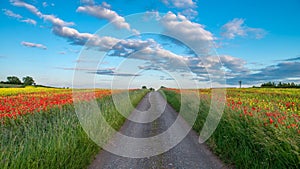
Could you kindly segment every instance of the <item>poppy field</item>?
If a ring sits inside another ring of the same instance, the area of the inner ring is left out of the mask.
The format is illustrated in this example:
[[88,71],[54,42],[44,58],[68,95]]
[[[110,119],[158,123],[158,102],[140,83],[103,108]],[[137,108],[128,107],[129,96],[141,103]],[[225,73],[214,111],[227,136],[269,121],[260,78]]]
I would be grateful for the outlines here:
[[[206,141],[212,150],[222,158],[226,162],[240,168],[298,168],[300,165],[300,90],[296,89],[281,89],[259,88],[247,88],[243,89],[226,89],[226,95],[225,108],[220,122],[217,128],[211,137]],[[201,89],[199,90],[188,90],[188,92],[198,92],[201,100],[198,116],[193,126],[194,131],[200,132],[203,126],[209,110],[211,101],[211,89]],[[161,92],[165,94],[168,101],[177,111],[180,109],[180,92],[186,93],[187,91],[181,91],[177,89],[165,89]]]
[[[71,89],[56,89],[38,88],[28,87],[20,89],[16,88],[11,88],[1,89],[0,98],[0,118],[5,117],[11,117],[9,118],[15,117],[18,115],[22,115],[28,113],[38,112],[41,111],[45,111],[54,107],[60,107],[67,104],[72,104],[74,99]],[[111,90],[94,90],[96,91],[88,90],[81,90],[83,91],[78,90],[81,96],[80,97],[80,101],[87,101],[91,100],[95,98],[101,98],[107,96],[111,94]],[[91,91],[94,97],[91,97]]]
[[[6,169],[7,168],[86,168],[90,163],[95,155],[99,152],[100,148],[90,139],[82,128],[76,114],[73,103],[77,103],[83,105],[87,105],[91,101],[95,99],[100,109],[109,124],[116,129],[120,128],[124,122],[126,118],[118,112],[113,103],[111,94],[123,94],[122,90],[113,91],[104,89],[87,90],[79,89],[73,92],[72,89],[38,88],[32,87],[26,88],[10,88],[0,89],[0,168]],[[136,106],[149,90],[130,90],[129,93],[132,106]],[[123,105],[122,109],[129,114],[132,110],[129,106]],[[99,128],[104,136],[106,131],[105,129]]]

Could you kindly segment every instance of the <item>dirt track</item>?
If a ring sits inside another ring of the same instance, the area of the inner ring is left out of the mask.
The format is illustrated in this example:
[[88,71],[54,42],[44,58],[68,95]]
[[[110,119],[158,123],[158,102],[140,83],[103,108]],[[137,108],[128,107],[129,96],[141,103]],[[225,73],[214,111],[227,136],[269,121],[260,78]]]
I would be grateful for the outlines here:
[[[148,169],[171,169],[176,168],[197,169],[201,168],[205,169],[216,168],[228,168],[214,155],[213,155],[205,144],[199,144],[197,135],[194,131],[190,131],[186,137],[177,145],[164,153],[154,156],[142,158],[130,158],[116,155],[104,150],[99,153],[93,163],[88,167],[91,169]],[[123,134],[131,137],[140,138],[145,138],[155,136],[164,132],[173,124],[177,117],[178,117],[180,125],[179,126],[183,128],[187,128],[187,125],[184,121],[172,107],[168,105],[160,93],[156,92],[151,92],[145,96],[137,107],[138,111],[134,110],[129,118],[135,121],[146,121],[150,123],[140,123],[127,120],[120,131]],[[140,145],[139,143],[133,143],[125,140],[117,136],[110,141],[110,144],[114,147],[116,151],[127,151],[129,155],[140,151],[141,156],[146,154],[148,150],[149,153],[157,151],[161,149],[162,151],[172,142],[174,138],[178,137],[185,130],[176,129],[176,132],[170,133],[165,137],[160,138],[147,144]],[[153,122],[152,119],[156,119]]]

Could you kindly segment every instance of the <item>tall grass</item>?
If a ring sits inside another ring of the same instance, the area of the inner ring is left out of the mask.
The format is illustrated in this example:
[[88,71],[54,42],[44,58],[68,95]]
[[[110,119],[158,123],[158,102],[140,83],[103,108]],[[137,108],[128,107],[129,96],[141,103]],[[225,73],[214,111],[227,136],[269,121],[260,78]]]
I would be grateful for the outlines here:
[[[55,169],[60,168],[70,168],[75,169],[86,168],[90,163],[94,156],[98,153],[100,149],[87,135],[82,128],[79,122],[73,105],[66,105],[61,108],[54,108],[44,112],[38,112],[11,119],[7,118],[1,119],[0,130],[0,169],[13,168],[51,168]],[[109,124],[113,125],[112,127],[117,129],[120,128],[126,119],[120,114],[118,112],[113,104],[111,96],[108,96],[97,100],[98,104],[102,104],[102,109],[105,109],[107,113],[104,114],[105,118],[110,119]],[[130,96],[133,106],[136,106],[143,97],[148,91],[146,90],[130,91]],[[125,111],[131,112],[131,110],[124,108]]]
[[[266,169],[270,168],[274,169],[283,168],[300,168],[300,134],[295,130],[288,130],[285,128],[277,128],[271,125],[263,126],[259,118],[255,118],[246,116],[239,116],[243,112],[238,112],[227,107],[224,111],[222,118],[217,128],[211,137],[206,142],[212,149],[217,154],[226,162],[233,164],[237,168],[241,168],[245,169],[249,168],[262,168]],[[200,103],[199,113],[193,127],[195,131],[200,132],[203,126],[209,111],[210,100],[203,99]],[[167,99],[169,104],[175,108],[178,112],[180,108],[180,94],[173,91],[163,90],[163,92]]]

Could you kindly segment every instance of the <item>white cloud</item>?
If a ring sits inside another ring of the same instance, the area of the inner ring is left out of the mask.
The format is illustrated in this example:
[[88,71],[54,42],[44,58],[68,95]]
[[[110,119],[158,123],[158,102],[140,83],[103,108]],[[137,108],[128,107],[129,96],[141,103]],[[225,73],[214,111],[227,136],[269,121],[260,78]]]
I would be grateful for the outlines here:
[[111,37],[99,37],[99,36],[88,33],[81,33],[77,31],[77,30],[73,28],[67,27],[54,26],[53,28],[53,32],[57,35],[68,39],[72,44],[81,45],[85,45],[85,44],[89,46],[96,47],[100,50],[105,51],[106,51],[112,48],[119,40],[115,38]]
[[28,47],[32,47],[36,48],[45,49],[43,50],[47,49],[47,47],[41,44],[34,43],[30,42],[23,41],[22,40],[21,45]]
[[145,13],[145,17],[143,19],[147,21],[148,20],[152,18],[157,19],[155,20],[159,20],[162,18],[159,16],[159,12],[157,11],[146,11]]
[[145,40],[135,39],[128,39],[126,40],[121,40],[119,44],[120,44],[121,48],[122,47],[128,48],[136,50],[140,50],[152,45],[156,45],[156,42],[152,39]]
[[214,40],[212,33],[204,29],[204,26],[198,23],[192,22],[189,20],[184,16],[179,14],[177,15],[171,12],[168,12],[161,20],[161,22],[167,33],[174,35],[178,35],[181,37],[190,41],[203,40]]
[[250,73],[249,69],[244,66],[248,63],[242,59],[227,55],[223,55],[219,56],[215,55],[199,57],[192,57],[179,55],[155,45],[154,47],[147,47],[126,57],[131,58],[144,60],[148,62],[147,64],[139,67],[140,69],[147,70],[160,70],[164,69],[170,71],[183,72],[187,72],[185,73],[191,72],[195,74],[194,80],[204,81],[205,80],[209,80],[210,76],[212,76],[216,79],[220,78],[220,80],[224,79],[224,72],[228,78],[233,78]]
[[187,59],[187,58],[180,55],[178,55],[168,50],[162,48],[158,46],[154,46],[156,47],[147,47],[141,50],[137,53],[132,55],[131,57],[135,58],[140,59],[159,62],[162,61],[172,61],[178,63],[182,63],[188,60]]
[[[74,25],[74,23],[72,22],[67,22],[53,15],[47,15],[40,12],[37,8],[32,5],[28,4],[27,3],[14,0],[15,1],[11,1],[12,4],[16,6],[24,7],[37,15],[42,19],[51,23],[52,25],[52,29],[53,33],[61,37],[66,38],[73,44],[80,45],[84,45],[87,41],[89,46],[98,47],[99,50],[101,50],[105,51],[111,49],[116,43],[120,41],[121,40],[111,37],[99,37],[99,36],[88,33],[82,33],[77,31],[76,29],[68,27]],[[35,47],[39,47],[32,44],[23,42],[22,45]],[[27,19],[29,20],[23,20],[23,22],[32,23],[32,24],[36,23],[35,21],[31,20]],[[132,30],[136,33],[140,33],[136,30]],[[112,15],[110,16],[114,17],[116,16]],[[122,26],[122,24],[119,25]]]
[[82,4],[93,5],[95,4],[94,0],[80,0],[80,1]]
[[72,22],[66,22],[59,18],[53,15],[42,15],[42,18],[46,21],[48,21],[52,23],[53,25],[58,26],[71,26],[75,24]]
[[[31,12],[36,15],[40,18],[42,18],[46,21],[48,21],[52,23],[53,25],[60,26],[71,26],[75,24],[72,22],[66,22],[59,18],[53,15],[46,15],[39,11],[36,7],[32,5],[19,0],[10,0],[11,4],[18,7],[23,7],[30,11]],[[32,20],[27,20],[27,22],[33,23]],[[51,5],[54,6],[53,2]],[[45,5],[44,2],[43,5]]]
[[260,28],[254,28],[248,27],[244,25],[244,19],[236,18],[223,25],[221,29],[222,31],[221,35],[226,38],[230,39],[234,39],[234,38],[239,36],[243,37],[250,36],[254,36],[254,38],[259,39],[264,37],[266,33],[266,31]]
[[[23,7],[36,14],[42,19],[51,23],[52,25],[52,29],[53,33],[64,38],[67,38],[72,44],[81,45],[85,45],[86,41],[88,46],[98,47],[99,50],[105,51],[111,49],[116,43],[121,40],[111,37],[101,37],[88,33],[82,33],[73,28],[67,27],[75,24],[72,22],[67,22],[53,15],[47,15],[40,12],[37,8],[32,5],[16,0],[11,0],[12,5]],[[116,22],[114,22],[118,27],[130,29],[130,27],[123,17],[120,16],[115,12],[109,9],[99,6],[83,6],[85,7],[80,7],[76,10],[82,11],[80,10],[86,10],[94,14],[99,17],[103,17]],[[31,23],[33,24],[37,22],[31,20],[25,20],[23,22]],[[132,29],[131,31],[135,34],[139,34],[138,30]],[[108,7],[108,4],[102,3],[107,7]],[[101,12],[95,10],[99,8]]]
[[187,62],[188,61],[188,57],[182,56],[165,49],[153,39],[144,40],[136,39],[128,39],[126,40],[120,40],[112,49],[112,51],[109,51],[109,56],[115,56],[124,57],[132,59],[136,59],[143,60],[147,62],[151,63],[151,65],[143,66],[140,67],[140,69],[152,69],[156,70],[160,68],[162,68],[170,70],[182,70]]
[[234,57],[229,55],[222,55],[221,54],[220,59],[224,66],[234,72],[239,73],[246,71],[248,71],[248,70],[246,67],[245,69],[246,61],[242,60],[244,59]]
[[222,31],[223,29],[222,36],[232,39],[236,36],[244,36],[246,35],[246,31],[245,30],[242,26],[244,23],[244,21],[245,20],[236,18],[222,26]]
[[193,9],[197,8],[197,3],[192,0],[160,0],[168,7],[177,8],[183,11],[180,11],[180,14],[185,16],[189,19],[194,19],[198,14],[199,13],[195,10]]
[[138,30],[134,29],[131,30],[133,34],[137,36],[141,34],[140,33]]
[[192,0],[162,0],[163,3],[170,6],[178,8],[194,8],[196,7],[196,3]]
[[61,36],[62,37],[68,38],[68,39],[72,40],[79,42],[79,41],[82,42],[80,41],[86,42],[88,39],[93,37],[93,35],[88,33],[79,33],[76,29],[68,27],[62,26],[63,27],[59,26],[54,26],[53,28],[53,32],[57,35]]
[[104,8],[111,8],[111,5],[107,3],[104,1],[103,0],[102,5]]
[[120,28],[124,28],[130,30],[130,25],[125,21],[124,17],[123,17],[119,15],[114,11],[103,6],[97,6],[85,5],[87,6],[82,6],[78,7],[76,11],[79,12],[86,13],[93,16],[98,18],[101,19],[105,19],[111,22],[117,27]]
[[120,40],[115,38],[106,36],[102,37],[96,36],[96,35],[92,38],[91,38],[87,45],[90,46],[98,47],[100,49],[98,50],[106,51],[112,48],[115,44],[119,42]]
[[245,74],[241,74],[228,79],[228,83],[231,84],[237,84],[238,81],[241,80],[243,84],[253,85],[254,84],[264,83],[269,81],[273,81],[277,82],[282,81],[280,82],[285,81],[289,82],[291,80],[295,82],[296,81],[300,82],[299,80],[300,78],[300,62],[294,61],[290,62],[281,62],[274,65],[267,66],[249,73]]
[[[138,68],[144,70],[162,70],[162,69],[166,70],[170,72],[181,71],[187,71],[188,67],[186,65],[188,58],[184,56],[182,56],[178,54],[173,53],[173,52],[163,48],[158,44],[154,44],[150,46],[143,45],[143,43],[147,43],[146,41],[142,42],[140,39],[140,47],[141,49],[134,52],[130,53],[127,55],[121,54],[117,56],[124,57],[125,57],[130,60],[131,59],[137,59],[142,61],[146,65],[139,65]],[[129,43],[125,41],[124,41],[124,43]]]
[[47,7],[48,6],[47,2],[44,2],[42,3],[43,7]]
[[221,79],[224,78],[224,72],[226,76],[226,78],[232,79],[238,76],[242,76],[250,73],[251,71],[246,66],[246,61],[240,58],[235,57],[228,55],[222,55],[218,56],[217,55],[213,55],[209,56],[196,58],[189,58],[189,62],[188,64],[191,70],[199,76],[204,77],[208,75],[209,72],[209,76],[213,75],[215,77],[220,77]]
[[[44,7],[48,7],[50,5],[46,2],[43,2],[42,5]],[[52,7],[56,5],[53,3],[51,3],[50,6],[52,6]]]
[[195,18],[198,14],[198,12],[197,11],[190,8],[183,10],[180,14],[184,15],[185,16],[189,19],[190,19],[190,20]]
[[[161,68],[171,71],[189,71],[188,68],[194,73],[198,76],[203,78],[207,78],[207,69],[210,69],[210,73],[212,72],[218,75],[222,76],[222,71],[218,69],[222,66],[218,57],[209,57],[209,53],[207,51],[211,50],[212,46],[211,45],[215,39],[211,32],[205,30],[204,26],[200,24],[192,22],[184,16],[180,14],[176,15],[170,12],[164,16],[159,19],[159,21],[163,27],[164,32],[163,33],[176,39],[183,42],[187,46],[202,52],[199,54],[203,54],[202,58],[186,56],[181,55],[165,49],[159,44],[153,40],[152,43],[146,44],[142,47],[136,50],[128,51],[126,45],[120,43],[121,48],[113,48],[116,50],[115,53],[111,53],[112,56],[116,56],[125,57],[143,60],[149,62],[147,66],[141,66],[140,69],[147,69],[158,70]],[[235,70],[242,69],[242,66],[239,67],[239,63],[244,64],[239,59],[227,56],[223,56],[223,60],[229,68],[226,70],[230,71]],[[144,43],[138,42],[134,42],[138,44],[142,44]],[[134,49],[137,47],[128,47],[129,48]],[[125,41],[123,43],[130,43]]]
[[[53,15],[46,15],[41,12],[34,6],[25,2],[18,0],[10,0],[11,4],[18,7],[23,7],[30,11],[31,12],[36,15],[40,18],[42,18],[47,21],[49,21],[54,25],[67,26],[74,25],[74,23],[70,22],[66,22],[58,18]],[[31,19],[26,19],[28,20],[23,20],[23,22],[31,23],[37,23]],[[44,1],[43,6],[47,5],[46,1],[45,3]]]
[[11,11],[6,9],[2,9],[2,10],[4,13],[6,15],[13,18],[17,19],[18,21],[34,25],[36,25],[37,22],[34,20],[29,18],[25,19],[21,19],[24,17]]
[[27,9],[31,12],[39,17],[43,16],[42,15],[42,13],[34,6],[19,0],[10,0],[11,4],[18,7],[23,7]]
[[[130,56],[130,58],[139,59],[145,60],[149,62],[145,65],[139,66],[139,69],[148,70],[161,70],[163,69],[172,72],[178,72],[183,73],[194,74],[192,80],[204,81],[208,81],[212,76],[214,80],[220,80],[221,83],[225,79],[224,74],[226,74],[227,78],[233,78],[250,73],[250,70],[245,67],[246,62],[242,59],[227,55],[220,56],[192,57],[182,56],[174,53],[165,49],[156,47],[157,48],[150,48],[148,47]],[[224,67],[223,69],[222,64]]]
[[6,15],[10,17],[12,17],[18,19],[24,18],[20,15],[15,13],[10,10],[6,9],[2,9],[2,10],[4,13]]
[[214,37],[212,33],[206,30],[204,26],[198,23],[192,22],[189,20],[184,16],[179,14],[177,15],[171,12],[168,12],[160,21],[164,29],[164,33],[169,36],[173,37],[179,40],[189,47],[194,50],[198,50],[201,53],[206,52],[207,54],[212,47],[212,43],[215,38]]
[[28,19],[21,20],[21,22],[24,22],[29,24],[36,25],[37,22],[35,20],[31,19],[28,18]]

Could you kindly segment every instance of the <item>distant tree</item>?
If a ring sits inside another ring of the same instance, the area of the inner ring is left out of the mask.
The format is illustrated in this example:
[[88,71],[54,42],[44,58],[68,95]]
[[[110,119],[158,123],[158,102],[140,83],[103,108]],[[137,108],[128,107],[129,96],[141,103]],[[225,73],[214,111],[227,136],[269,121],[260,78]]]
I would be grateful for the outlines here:
[[273,82],[266,82],[268,83],[264,83],[260,86],[263,87],[269,88],[276,87],[276,84]]
[[142,89],[147,89],[147,87],[146,86],[142,86]]
[[22,81],[23,79],[23,83],[25,86],[29,86],[34,84],[34,81],[32,77],[28,76],[24,77],[23,77]]
[[150,91],[154,91],[155,89],[151,87],[150,90]]
[[162,86],[160,87],[161,89],[166,88],[165,86]]
[[263,88],[300,88],[300,85],[298,84],[296,84],[293,82],[284,83],[280,82],[277,84],[274,82],[267,82],[269,83],[264,83],[260,86]]
[[14,76],[11,76],[7,77],[7,83],[10,84],[22,84],[20,79],[18,77]]
[[296,86],[294,82],[292,82],[290,86],[293,87],[295,87]]

